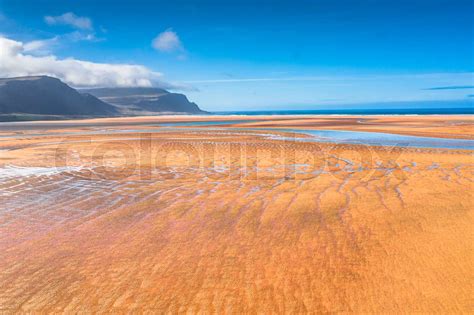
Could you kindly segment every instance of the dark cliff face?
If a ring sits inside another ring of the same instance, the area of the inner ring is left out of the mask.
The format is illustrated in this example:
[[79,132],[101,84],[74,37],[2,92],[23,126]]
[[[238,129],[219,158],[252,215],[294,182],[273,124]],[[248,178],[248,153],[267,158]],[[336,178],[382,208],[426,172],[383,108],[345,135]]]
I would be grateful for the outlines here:
[[134,111],[135,113],[146,112],[188,113],[195,114],[207,113],[201,110],[195,103],[189,101],[185,95],[176,93],[171,93],[163,89],[157,88],[97,88],[99,89],[94,89],[80,90],[89,93],[108,103],[116,105],[124,111]]
[[4,79],[0,79],[0,113],[5,114],[19,113],[28,114],[57,115],[105,116],[117,115],[118,111],[115,107],[100,100],[93,95],[80,93],[66,84],[55,78],[44,76],[36,77],[25,77]]

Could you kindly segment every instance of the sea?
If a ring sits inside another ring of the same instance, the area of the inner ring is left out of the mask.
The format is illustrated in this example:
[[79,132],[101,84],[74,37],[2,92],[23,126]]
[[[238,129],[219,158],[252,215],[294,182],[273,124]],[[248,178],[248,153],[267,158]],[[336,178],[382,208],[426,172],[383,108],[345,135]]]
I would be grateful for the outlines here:
[[212,112],[212,114],[219,115],[247,115],[251,116],[264,115],[460,115],[465,114],[469,115],[474,114],[474,105],[473,107],[457,108],[400,108],[396,109],[392,108],[378,109],[331,109],[309,110],[275,110],[253,111],[224,111]]

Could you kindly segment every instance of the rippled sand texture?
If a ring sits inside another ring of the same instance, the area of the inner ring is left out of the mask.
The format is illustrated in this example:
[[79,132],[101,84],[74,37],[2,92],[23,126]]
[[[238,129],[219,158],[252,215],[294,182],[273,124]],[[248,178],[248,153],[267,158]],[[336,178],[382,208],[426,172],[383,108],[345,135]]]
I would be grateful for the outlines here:
[[242,313],[407,312],[468,313],[474,311],[473,293],[473,156],[467,151],[380,148],[342,145],[321,145],[267,140],[249,133],[198,131],[148,134],[123,134],[88,136],[50,136],[1,142],[10,151],[0,151],[0,309],[4,312],[167,312]]

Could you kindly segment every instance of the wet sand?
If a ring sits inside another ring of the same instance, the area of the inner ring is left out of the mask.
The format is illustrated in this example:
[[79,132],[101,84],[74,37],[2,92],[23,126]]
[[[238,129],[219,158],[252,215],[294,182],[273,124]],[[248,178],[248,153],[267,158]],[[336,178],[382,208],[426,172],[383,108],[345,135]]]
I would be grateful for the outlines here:
[[[186,116],[149,116],[122,118],[108,118],[81,120],[4,123],[0,123],[0,136],[7,133],[37,130],[61,129],[65,128],[116,127],[130,126],[137,127],[173,122],[208,121],[232,121],[239,120],[243,121],[228,126],[256,128],[260,127],[267,128],[295,128],[341,130],[346,130],[389,133],[429,137],[446,138],[474,139],[474,117],[470,115],[435,115],[419,116],[415,115],[371,116],[340,116],[336,115],[322,116],[297,115],[273,116]],[[244,122],[246,120],[251,122]]]
[[257,122],[246,124],[246,126],[283,128],[287,127],[296,128],[324,129],[356,131],[377,132],[399,134],[429,137],[474,139],[474,118],[471,116],[435,116],[345,116],[339,117],[329,116],[305,118],[302,119],[298,118],[276,121],[271,121]]
[[[145,125],[158,118],[134,118],[111,121],[116,125],[103,127],[109,120],[92,121],[93,125],[55,128],[49,127],[39,135],[28,137],[33,131],[2,131],[15,137],[0,138],[0,307],[4,313],[27,312],[76,312],[231,313],[469,313],[473,311],[472,282],[474,271],[473,258],[474,162],[472,151],[459,150],[377,147],[278,140],[247,131],[205,129],[184,131],[171,129],[160,133],[148,133],[155,128]],[[363,126],[348,118],[294,118],[275,122],[275,117],[244,124],[313,128],[364,128],[389,132],[472,138],[472,121],[470,117],[410,117],[405,120],[400,117],[366,117]],[[115,133],[84,134],[106,128]],[[166,120],[184,120],[180,117]]]

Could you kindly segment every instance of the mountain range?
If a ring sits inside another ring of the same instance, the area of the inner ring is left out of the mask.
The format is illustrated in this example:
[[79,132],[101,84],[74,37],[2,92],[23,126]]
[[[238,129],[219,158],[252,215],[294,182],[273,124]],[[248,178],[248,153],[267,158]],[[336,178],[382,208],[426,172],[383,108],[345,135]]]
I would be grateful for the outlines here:
[[173,114],[205,114],[196,104],[189,101],[185,95],[171,92],[158,88],[118,88],[74,89],[55,77],[44,76],[21,77],[0,79],[0,120],[61,119],[66,118],[125,116]]
[[112,104],[118,108],[122,113],[129,114],[139,114],[140,112],[165,113],[185,113],[198,114],[205,113],[194,103],[190,102],[185,95],[176,93],[171,93],[166,90],[158,88],[133,87],[135,88],[104,88],[88,89],[78,90],[84,93],[90,94],[105,102]]

